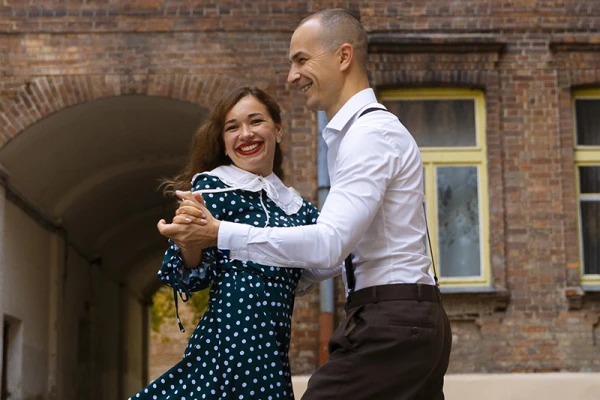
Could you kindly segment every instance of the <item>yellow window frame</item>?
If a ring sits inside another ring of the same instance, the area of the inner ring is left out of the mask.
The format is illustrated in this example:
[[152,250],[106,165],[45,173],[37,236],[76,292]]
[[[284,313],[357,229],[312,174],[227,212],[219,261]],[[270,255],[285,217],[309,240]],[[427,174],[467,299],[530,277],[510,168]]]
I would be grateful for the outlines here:
[[573,139],[575,144],[574,153],[576,187],[577,199],[578,245],[580,265],[580,280],[583,285],[595,286],[600,285],[600,274],[584,274],[583,243],[582,220],[580,204],[582,199],[589,200],[596,200],[600,201],[600,194],[581,194],[579,167],[591,166],[600,167],[600,146],[578,146],[577,144],[576,99],[596,99],[600,100],[600,88],[593,89],[582,89],[573,92],[572,112],[573,118]]
[[[425,175],[425,188],[429,231],[436,267],[441,265],[438,258],[438,250],[437,183],[436,167],[452,165],[477,166],[479,183],[478,191],[480,228],[481,275],[470,277],[439,277],[440,284],[449,288],[455,288],[491,285],[491,272],[489,242],[489,202],[487,156],[486,135],[486,114],[485,95],[481,90],[450,88],[412,88],[410,89],[391,89],[381,91],[378,96],[380,101],[407,100],[422,100],[426,99],[435,100],[458,100],[465,99],[474,100],[475,107],[476,145],[467,147],[432,147],[420,148]],[[428,197],[433,195],[432,202]]]

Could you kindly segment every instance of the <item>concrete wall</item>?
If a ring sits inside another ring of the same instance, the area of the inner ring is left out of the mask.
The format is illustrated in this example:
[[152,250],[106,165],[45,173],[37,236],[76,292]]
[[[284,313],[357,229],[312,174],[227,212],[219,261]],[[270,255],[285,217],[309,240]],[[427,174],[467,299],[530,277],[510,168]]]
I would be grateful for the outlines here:
[[93,359],[92,355],[94,324],[93,307],[95,302],[100,302],[104,294],[94,291],[92,277],[92,266],[83,258],[71,249],[69,253],[66,271],[62,282],[63,290],[61,296],[60,317],[59,366],[61,373],[59,386],[62,391],[60,398],[70,399],[81,398],[92,398]]
[[[5,284],[4,271],[6,267],[4,262],[0,262],[0,320],[4,325],[4,288]],[[5,207],[6,200],[4,188],[0,186],[0,238],[4,236]],[[4,347],[4,327],[3,324],[0,333],[0,355],[3,355],[5,350]],[[4,247],[1,240],[0,243],[0,260],[4,260]],[[0,361],[0,376],[2,376],[3,370],[3,363]],[[0,393],[2,393],[3,387],[2,379],[0,382]]]
[[103,293],[101,300],[95,302],[94,313],[95,329],[94,352],[95,362],[97,366],[97,370],[94,376],[95,381],[94,390],[96,391],[94,400],[105,400],[118,399],[119,343],[119,287],[114,283],[104,279],[100,275],[96,275],[94,279],[94,288],[97,293]]
[[[33,221],[10,202],[5,202],[4,233],[2,237],[3,257],[1,261],[3,270],[3,281],[10,284],[3,285],[2,302],[4,316],[9,316],[15,321],[20,321],[20,331],[11,339],[20,341],[14,345],[20,347],[12,354],[15,358],[9,361],[10,381],[8,386],[14,398],[24,400],[44,395],[47,391],[49,359],[49,315],[47,306],[49,301],[49,286],[50,234]],[[10,368],[11,363],[15,364],[15,369]]]
[[129,396],[137,392],[142,387],[148,383],[143,381],[143,368],[148,368],[144,364],[143,360],[145,348],[143,350],[144,336],[150,333],[144,330],[143,318],[143,314],[147,309],[134,297],[128,296],[125,304],[128,309],[128,313],[125,339],[128,344],[126,350],[126,375],[124,391],[125,395]]
[[[11,202],[6,201],[2,191],[0,197],[0,319],[10,321],[9,347],[0,349],[0,354],[6,350],[8,357],[8,389],[12,399],[24,400],[33,399],[64,400],[86,399],[95,400],[115,400],[135,391],[143,384],[143,336],[146,332],[142,322],[142,316],[146,309],[138,297],[132,296],[126,287],[113,281],[102,272],[101,266],[89,262],[71,247],[67,248],[63,237],[47,230]],[[0,345],[4,342],[0,333]]]

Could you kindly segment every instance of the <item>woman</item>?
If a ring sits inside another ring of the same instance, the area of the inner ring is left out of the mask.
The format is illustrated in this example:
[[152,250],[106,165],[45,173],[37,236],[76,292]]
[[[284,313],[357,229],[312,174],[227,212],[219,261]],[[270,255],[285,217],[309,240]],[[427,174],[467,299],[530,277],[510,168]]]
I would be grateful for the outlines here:
[[[181,362],[130,399],[294,399],[288,356],[294,295],[302,270],[294,268],[283,268],[233,260],[215,248],[201,249],[185,247],[185,242],[172,237],[171,244],[166,253],[159,274],[160,280],[174,289],[176,305],[178,291],[185,302],[192,292],[210,287],[209,306],[192,335]],[[316,223],[318,210],[282,183],[282,156],[279,144],[282,136],[280,108],[270,96],[260,89],[244,87],[234,91],[218,102],[209,119],[197,132],[189,161],[183,172],[167,183],[167,191],[182,190],[199,191],[216,218],[259,226],[294,226]],[[173,223],[187,214],[182,209],[188,207],[184,201]],[[318,281],[319,272],[315,271],[307,282]],[[189,218],[185,218],[185,223],[194,222]]]

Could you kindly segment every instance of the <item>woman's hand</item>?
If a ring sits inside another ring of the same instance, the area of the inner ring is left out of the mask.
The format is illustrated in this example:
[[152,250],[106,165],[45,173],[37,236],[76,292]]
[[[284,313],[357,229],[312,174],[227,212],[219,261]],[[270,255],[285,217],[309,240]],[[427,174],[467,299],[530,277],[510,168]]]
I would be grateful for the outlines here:
[[167,224],[165,220],[161,219],[157,225],[159,231],[162,235],[171,239],[182,249],[200,249],[216,246],[220,221],[214,218],[207,208],[201,195],[190,192],[185,192],[177,191],[176,194],[182,201],[171,224]]
[[177,196],[181,199],[179,207],[176,211],[173,223],[187,224],[194,223],[201,225],[207,225],[207,213],[210,214],[207,209],[204,200],[200,194],[195,195],[191,192],[176,191]]

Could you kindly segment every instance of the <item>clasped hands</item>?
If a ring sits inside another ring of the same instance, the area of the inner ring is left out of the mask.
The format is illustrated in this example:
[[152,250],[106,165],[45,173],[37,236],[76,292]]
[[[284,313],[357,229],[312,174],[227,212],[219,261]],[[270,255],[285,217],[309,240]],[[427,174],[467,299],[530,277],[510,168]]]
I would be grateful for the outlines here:
[[[190,191],[176,191],[175,194],[180,200],[180,204],[171,223],[167,223],[163,218],[158,222],[157,227],[161,234],[169,238],[181,249],[184,254],[184,261],[188,264],[198,264],[202,249],[217,245],[217,240],[220,221],[213,217],[207,208],[201,194],[197,193],[195,194]],[[186,253],[190,257],[185,257]]]

